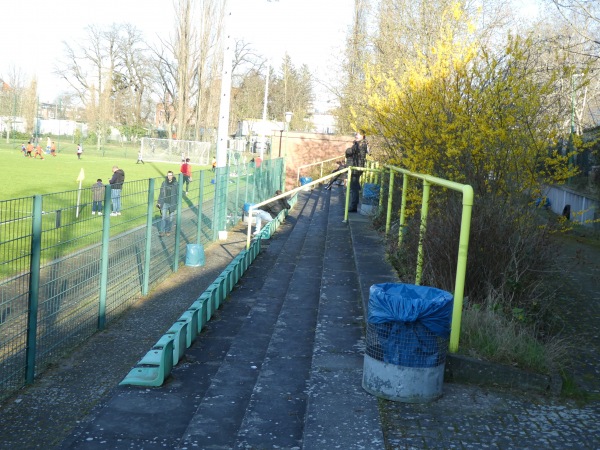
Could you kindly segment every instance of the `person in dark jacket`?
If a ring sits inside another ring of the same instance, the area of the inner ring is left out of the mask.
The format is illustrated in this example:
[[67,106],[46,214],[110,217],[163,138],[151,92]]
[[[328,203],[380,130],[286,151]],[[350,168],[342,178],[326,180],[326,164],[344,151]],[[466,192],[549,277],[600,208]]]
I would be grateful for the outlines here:
[[[285,198],[281,198],[264,205],[262,209],[257,209],[253,211],[253,216],[256,221],[255,232],[252,234],[255,236],[259,234],[261,229],[262,221],[269,222],[280,213],[283,209],[290,209],[291,207]],[[275,193],[276,196],[282,194],[282,190],[276,190]]]
[[[265,209],[267,209],[271,216],[276,217],[282,210],[291,208],[286,198],[282,198],[275,200],[266,205]],[[276,190],[275,193],[276,196],[282,194],[282,190]]]
[[[343,185],[346,179],[346,174],[344,173],[345,174],[340,174],[335,177],[331,178],[329,182],[326,186],[325,189],[330,191],[332,187],[339,179]],[[338,161],[337,164],[338,164],[337,168],[332,171],[332,173],[335,173],[340,171],[346,168],[347,167],[344,161]]]
[[113,212],[109,215],[114,216],[121,216],[121,192],[125,177],[124,171],[120,169],[116,165],[112,167],[113,175],[109,181],[109,183],[111,186],[111,196],[112,206]]
[[104,199],[105,189],[101,179],[97,179],[97,182],[91,186],[92,194],[92,215],[102,215],[102,204]]
[[161,212],[161,224],[159,236],[170,235],[172,227],[172,219],[177,207],[178,201],[178,183],[172,171],[168,171],[166,179],[163,182],[161,186],[158,201],[158,206]]
[[[352,147],[352,165],[356,167],[365,167],[366,161],[366,156],[368,153],[368,143],[364,130],[359,130],[355,136],[355,140]],[[360,192],[360,178],[363,173],[359,169],[352,172],[350,183],[350,199],[349,212],[357,212]]]

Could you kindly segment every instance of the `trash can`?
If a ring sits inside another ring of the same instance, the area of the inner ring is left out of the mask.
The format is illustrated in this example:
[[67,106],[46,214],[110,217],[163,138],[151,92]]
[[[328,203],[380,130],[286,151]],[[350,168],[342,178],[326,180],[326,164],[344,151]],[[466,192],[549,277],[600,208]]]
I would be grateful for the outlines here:
[[186,266],[197,267],[205,265],[205,256],[203,246],[199,244],[187,244],[186,259],[186,263],[185,261]]
[[448,292],[430,287],[396,283],[384,283],[371,286],[368,307],[366,342],[362,386],[367,392],[385,399],[409,403],[422,403],[432,401],[441,397],[446,356],[449,340],[453,301],[453,296]]
[[[301,186],[303,186],[313,181],[314,180],[310,177],[300,177],[299,181],[300,181]],[[307,188],[303,189],[307,191],[311,189],[310,187],[305,187]]]
[[249,213],[250,207],[254,205],[254,203],[247,203],[249,202],[243,204],[242,219],[245,224],[247,224],[249,220],[251,220],[251,224],[255,226],[256,220],[256,219],[254,215],[251,219],[249,217]]
[[365,183],[362,189],[362,197],[361,201],[360,214],[365,215],[371,215],[375,213],[377,209],[379,202],[379,198],[380,186],[376,184],[370,183]]

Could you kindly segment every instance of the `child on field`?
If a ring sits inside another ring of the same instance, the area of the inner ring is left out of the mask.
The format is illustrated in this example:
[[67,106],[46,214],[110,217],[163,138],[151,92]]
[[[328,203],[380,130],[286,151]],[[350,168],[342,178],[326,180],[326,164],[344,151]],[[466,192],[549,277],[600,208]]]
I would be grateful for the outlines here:
[[42,148],[40,144],[38,142],[38,146],[37,144],[35,151],[34,159],[37,159],[38,154],[43,161],[44,158]]
[[102,179],[97,179],[96,183],[92,185],[91,190],[92,188],[92,215],[102,215],[102,205],[104,198],[105,192],[105,188],[102,182]]

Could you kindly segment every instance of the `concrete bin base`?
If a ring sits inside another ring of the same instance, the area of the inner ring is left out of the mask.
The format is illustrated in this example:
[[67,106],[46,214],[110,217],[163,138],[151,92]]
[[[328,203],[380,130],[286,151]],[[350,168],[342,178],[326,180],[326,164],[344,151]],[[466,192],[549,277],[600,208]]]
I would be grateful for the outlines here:
[[407,403],[424,403],[433,401],[441,397],[444,377],[444,364],[435,367],[419,368],[414,368],[396,365],[377,360],[365,354],[364,361],[362,387],[372,395],[389,400]]
[[377,209],[377,205],[365,204],[363,202],[360,206],[360,211],[358,212],[362,215],[373,215],[376,213]]

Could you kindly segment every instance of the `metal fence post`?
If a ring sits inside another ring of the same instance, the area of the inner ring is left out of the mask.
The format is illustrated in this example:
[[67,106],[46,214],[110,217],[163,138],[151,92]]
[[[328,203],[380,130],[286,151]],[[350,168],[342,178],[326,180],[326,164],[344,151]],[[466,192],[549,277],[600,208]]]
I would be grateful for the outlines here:
[[422,202],[421,213],[420,230],[418,246],[417,263],[415,284],[420,285],[421,280],[422,276],[423,262],[423,244],[425,237],[428,215],[429,204],[430,184],[428,180],[423,180],[423,185]]
[[155,179],[150,177],[148,185],[148,198],[147,209],[146,232],[146,239],[144,263],[142,294],[144,297],[149,291],[150,267],[151,256],[152,234],[153,217],[154,205],[154,195]]
[[202,209],[204,196],[205,170],[200,171],[200,177],[199,184],[200,182],[199,191],[199,195],[197,219],[197,244],[201,245],[202,241],[202,227],[203,213]]
[[177,199],[178,199],[176,211],[175,238],[174,250],[173,263],[173,271],[174,273],[178,271],[179,261],[179,246],[180,242],[181,220],[181,215],[183,191],[183,175],[181,172],[178,176],[178,184]]
[[40,276],[41,254],[42,216],[42,195],[34,195],[33,202],[31,240],[31,250],[29,276],[29,292],[27,342],[26,357],[26,383],[29,384],[33,383],[35,376],[35,366],[37,343],[38,308]]
[[251,201],[248,196],[249,184],[248,179],[249,181],[249,173],[250,165],[251,164],[247,163],[245,169],[246,174],[245,177],[245,187],[244,202],[248,202]]
[[110,184],[105,186],[104,211],[103,219],[102,240],[101,254],[100,275],[99,311],[98,312],[98,329],[102,331],[105,327],[106,315],[106,305],[108,276],[109,254],[110,232],[111,191],[112,189]]
[[455,286],[453,310],[449,348],[450,352],[454,353],[458,351],[461,324],[465,282],[468,250],[472,210],[474,194],[472,187],[468,185],[463,187],[463,207],[459,243],[457,267],[455,282]]
[[401,201],[401,207],[400,214],[399,227],[398,246],[400,247],[402,243],[406,218],[406,207],[408,187],[408,176],[405,174],[403,174],[403,183]]
[[[392,207],[393,201],[393,197],[394,179],[395,175],[393,170],[390,170],[389,185],[388,201],[386,219],[386,224],[385,233],[388,234],[390,229],[391,223]],[[381,189],[380,197],[383,197]]]
[[223,231],[225,217],[223,212],[226,212],[226,204],[227,198],[226,193],[228,186],[227,167],[220,167],[216,169],[215,186],[215,191],[213,201],[213,240],[218,240],[218,231]]
[[346,192],[345,201],[345,205],[344,222],[348,222],[348,212],[350,200],[350,190],[352,175],[352,169],[348,167],[347,177]]
[[240,189],[241,177],[239,173],[238,172],[238,176],[236,178],[236,186],[235,209],[233,213],[233,222],[236,223],[238,219],[239,210],[240,204]]

